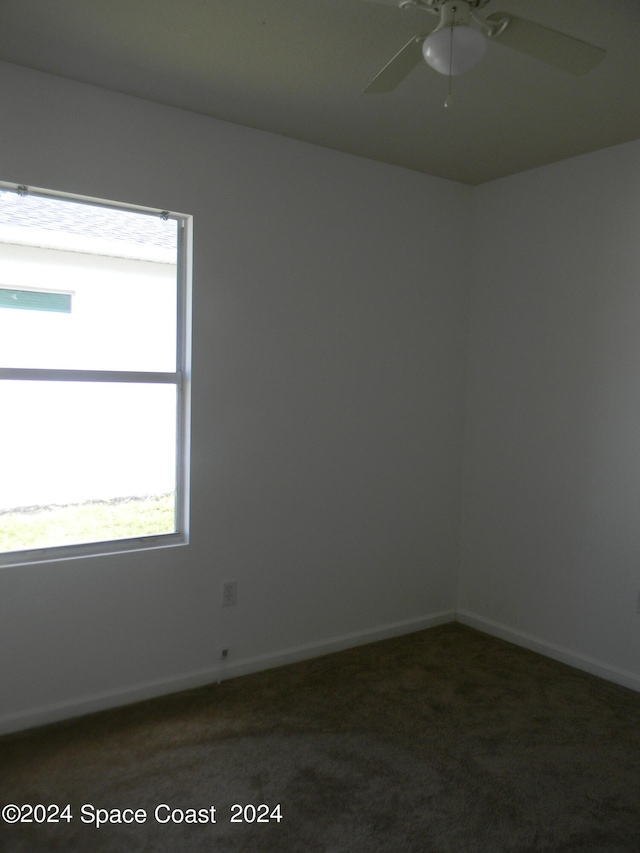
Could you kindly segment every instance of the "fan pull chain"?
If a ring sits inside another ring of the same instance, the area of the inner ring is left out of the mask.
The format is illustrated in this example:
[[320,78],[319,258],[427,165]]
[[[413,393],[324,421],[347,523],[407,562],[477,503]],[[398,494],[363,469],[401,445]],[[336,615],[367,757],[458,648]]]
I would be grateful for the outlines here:
[[448,90],[447,95],[444,101],[444,108],[449,109],[452,104],[452,71],[453,49],[453,44],[454,24],[456,8],[454,6],[451,22],[450,33],[449,69],[448,80]]

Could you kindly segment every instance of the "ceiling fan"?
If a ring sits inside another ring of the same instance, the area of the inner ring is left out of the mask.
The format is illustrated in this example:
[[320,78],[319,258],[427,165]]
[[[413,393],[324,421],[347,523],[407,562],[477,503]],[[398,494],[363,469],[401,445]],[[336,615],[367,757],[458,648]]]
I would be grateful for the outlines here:
[[392,58],[364,89],[365,94],[383,94],[394,90],[423,58],[437,72],[451,77],[465,72],[478,63],[484,54],[488,40],[495,41],[526,54],[573,75],[585,74],[605,57],[606,51],[599,47],[507,12],[497,12],[482,18],[475,13],[491,0],[400,0],[400,9],[417,8],[438,16],[440,20],[434,30],[416,35]]

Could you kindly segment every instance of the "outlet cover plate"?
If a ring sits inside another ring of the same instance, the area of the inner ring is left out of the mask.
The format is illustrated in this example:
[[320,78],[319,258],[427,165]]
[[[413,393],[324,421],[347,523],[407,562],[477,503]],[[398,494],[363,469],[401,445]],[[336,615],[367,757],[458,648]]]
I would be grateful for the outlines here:
[[222,606],[235,606],[237,603],[237,581],[228,581],[223,584],[222,597]]

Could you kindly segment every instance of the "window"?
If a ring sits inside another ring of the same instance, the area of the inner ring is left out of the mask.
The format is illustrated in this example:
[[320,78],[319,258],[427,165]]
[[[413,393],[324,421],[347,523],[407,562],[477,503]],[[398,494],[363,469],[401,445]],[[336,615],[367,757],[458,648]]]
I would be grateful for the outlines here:
[[71,198],[2,185],[0,193],[0,565],[179,544],[187,540],[189,275],[187,246],[189,217]]
[[38,310],[71,313],[71,294],[52,292],[33,291],[24,289],[13,289],[0,287],[0,308],[5,308],[23,310]]

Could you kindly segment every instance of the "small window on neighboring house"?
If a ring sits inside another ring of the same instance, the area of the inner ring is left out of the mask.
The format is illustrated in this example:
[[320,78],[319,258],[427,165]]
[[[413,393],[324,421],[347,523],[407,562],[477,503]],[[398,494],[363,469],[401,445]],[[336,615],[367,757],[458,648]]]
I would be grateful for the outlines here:
[[187,537],[189,276],[187,244],[189,217],[64,197],[0,186],[0,446],[2,453],[0,481],[0,565],[185,543]]
[[71,294],[54,292],[13,289],[0,285],[0,308],[5,308],[23,310],[33,310],[66,313],[71,313]]

